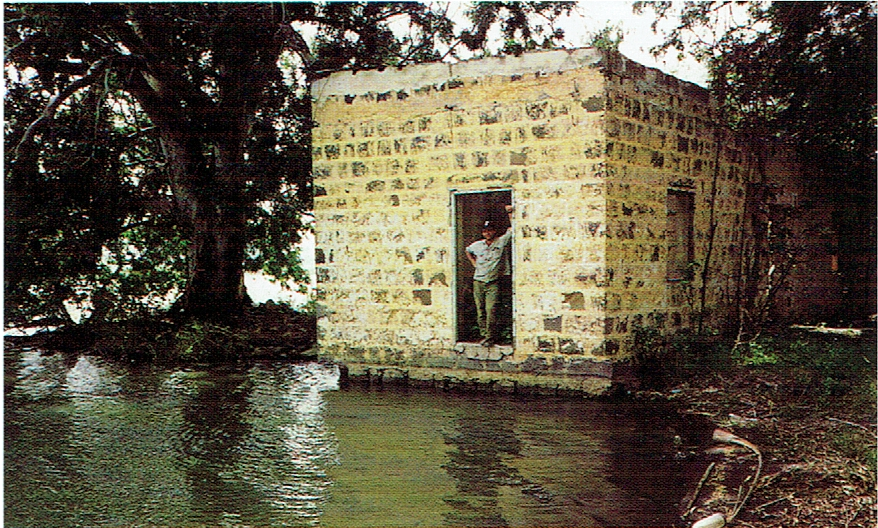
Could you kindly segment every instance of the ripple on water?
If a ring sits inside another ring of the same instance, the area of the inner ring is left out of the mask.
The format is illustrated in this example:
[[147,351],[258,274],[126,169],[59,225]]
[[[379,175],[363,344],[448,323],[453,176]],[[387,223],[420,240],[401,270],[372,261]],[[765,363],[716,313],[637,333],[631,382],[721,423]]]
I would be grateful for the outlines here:
[[606,524],[651,525],[672,523],[688,477],[669,448],[672,435],[686,432],[665,409],[547,398],[524,399],[495,395],[453,395],[429,391],[373,391],[355,388],[339,390],[339,369],[318,363],[264,363],[180,369],[127,369],[88,355],[71,358],[34,350],[7,352],[6,447],[6,522],[11,526],[227,526],[498,525],[531,526]]

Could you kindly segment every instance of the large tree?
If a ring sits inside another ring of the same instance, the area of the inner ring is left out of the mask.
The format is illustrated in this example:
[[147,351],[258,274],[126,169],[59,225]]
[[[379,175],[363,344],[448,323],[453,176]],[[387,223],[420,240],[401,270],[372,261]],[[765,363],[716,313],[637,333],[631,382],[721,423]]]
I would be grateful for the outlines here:
[[[180,291],[174,307],[181,313],[201,319],[228,321],[245,306],[244,268],[262,269],[279,278],[303,278],[292,245],[298,240],[302,216],[310,206],[310,106],[306,85],[312,78],[342,69],[382,68],[440,59],[462,44],[473,51],[484,46],[491,27],[499,24],[509,52],[550,45],[563,35],[550,23],[573,8],[570,2],[494,2],[474,4],[468,12],[471,26],[457,31],[443,9],[418,3],[377,2],[333,3],[185,3],[5,4],[5,38],[8,90],[6,102],[6,308],[8,316],[64,315],[60,302],[88,295],[98,318],[122,318],[147,305],[142,302],[151,295],[156,304]],[[303,37],[306,30],[316,32],[311,50]]]
[[709,66],[712,88],[721,97],[723,116],[732,127],[755,137],[774,137],[788,142],[797,150],[810,199],[835,208],[833,227],[838,236],[841,278],[848,296],[848,316],[861,317],[874,311],[876,212],[876,106],[878,34],[874,2],[740,2],[723,0],[706,2],[635,2],[636,11],[649,7],[658,15],[652,28],[657,29],[674,20],[664,34],[664,42],[653,51],[657,54],[673,51],[691,54]]

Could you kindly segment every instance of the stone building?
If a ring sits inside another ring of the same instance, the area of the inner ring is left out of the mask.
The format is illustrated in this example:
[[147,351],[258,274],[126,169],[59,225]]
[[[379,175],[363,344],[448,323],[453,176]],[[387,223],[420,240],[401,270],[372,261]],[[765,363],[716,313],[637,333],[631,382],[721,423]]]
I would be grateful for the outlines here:
[[[346,364],[355,373],[428,379],[494,381],[503,386],[532,385],[597,392],[607,387],[629,355],[636,328],[653,328],[666,335],[703,325],[717,328],[734,320],[748,246],[747,196],[776,171],[790,173],[790,167],[756,164],[754,150],[715,123],[716,110],[707,90],[625,59],[588,48],[529,53],[518,57],[493,57],[454,64],[434,63],[381,71],[340,72],[313,83],[313,153],[319,302],[325,310],[318,323],[320,354]],[[514,203],[510,344],[486,349],[474,343],[471,286],[472,270],[462,250],[478,237],[483,217]]]

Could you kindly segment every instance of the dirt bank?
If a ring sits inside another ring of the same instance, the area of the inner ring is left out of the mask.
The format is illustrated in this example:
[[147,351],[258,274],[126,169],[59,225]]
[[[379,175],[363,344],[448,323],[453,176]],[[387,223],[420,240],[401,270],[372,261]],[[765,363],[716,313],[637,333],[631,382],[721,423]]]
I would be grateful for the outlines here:
[[[874,401],[864,403],[862,396],[815,397],[793,379],[770,373],[741,369],[732,373],[697,376],[659,392],[646,391],[639,393],[639,397],[666,399],[677,402],[683,412],[705,416],[717,426],[757,445],[763,454],[763,467],[757,485],[732,525],[752,527],[784,527],[795,526],[876,527],[876,472],[875,468],[876,418]],[[712,456],[716,463],[699,492],[686,522],[692,523],[713,513],[723,513],[727,518],[750,486],[756,467],[756,456],[744,450],[717,445]],[[698,483],[693,483],[693,495]]]
[[27,335],[5,336],[4,341],[10,344],[35,347],[69,354],[90,353],[108,359],[122,362],[167,364],[232,361],[259,359],[276,359],[287,360],[311,356],[317,339],[316,319],[313,315],[298,312],[286,306],[269,302],[265,304],[248,308],[237,315],[231,326],[158,317],[110,322],[90,322]]

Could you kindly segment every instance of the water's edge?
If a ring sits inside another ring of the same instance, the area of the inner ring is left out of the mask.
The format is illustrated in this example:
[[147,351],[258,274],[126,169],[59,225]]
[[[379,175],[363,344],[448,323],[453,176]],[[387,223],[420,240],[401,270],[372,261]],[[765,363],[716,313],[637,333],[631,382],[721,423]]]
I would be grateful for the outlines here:
[[672,525],[678,522],[680,502],[704,469],[692,454],[702,441],[701,428],[665,403],[583,398],[581,393],[508,391],[509,387],[463,379],[457,384],[391,376],[356,376],[329,362],[265,362],[181,367],[123,366],[90,355],[61,354],[23,348],[4,351],[6,526],[302,526],[442,526]]

